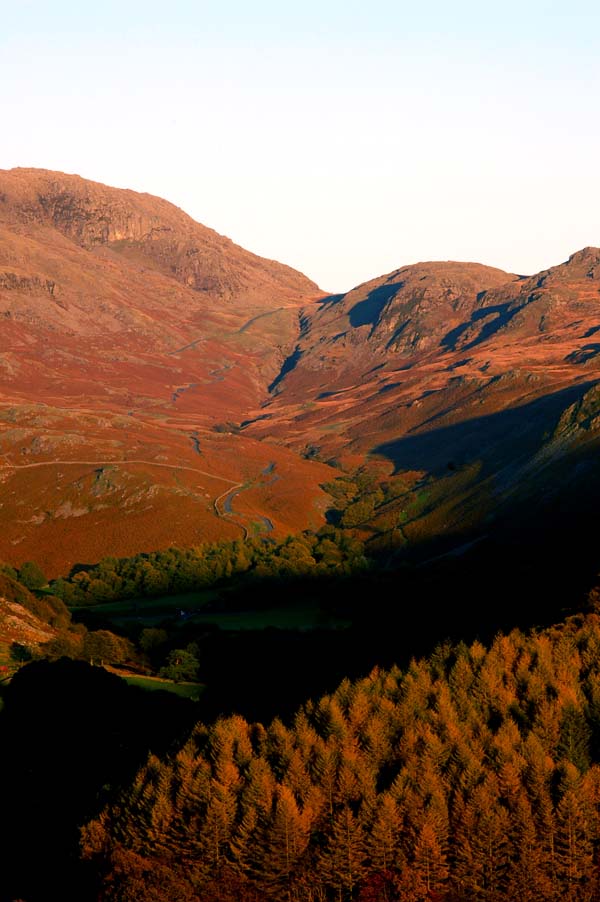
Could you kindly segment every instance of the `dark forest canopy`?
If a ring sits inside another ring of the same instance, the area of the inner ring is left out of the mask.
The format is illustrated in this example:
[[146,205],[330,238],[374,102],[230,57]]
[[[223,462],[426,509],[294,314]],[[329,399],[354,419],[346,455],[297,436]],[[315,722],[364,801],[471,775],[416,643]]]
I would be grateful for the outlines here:
[[428,659],[414,660],[407,669],[375,670],[363,680],[342,682],[336,691],[304,706],[288,726],[276,719],[266,727],[237,716],[219,719],[211,728],[199,723],[179,752],[163,758],[151,756],[126,792],[83,830],[83,854],[100,876],[99,898],[112,902],[175,900],[198,902],[269,899],[314,902],[341,900],[417,902],[425,899],[539,902],[566,899],[578,902],[599,898],[600,884],[597,862],[600,838],[600,617],[593,613],[569,618],[563,625],[526,635],[516,630],[500,636],[487,648],[479,642],[441,645]]

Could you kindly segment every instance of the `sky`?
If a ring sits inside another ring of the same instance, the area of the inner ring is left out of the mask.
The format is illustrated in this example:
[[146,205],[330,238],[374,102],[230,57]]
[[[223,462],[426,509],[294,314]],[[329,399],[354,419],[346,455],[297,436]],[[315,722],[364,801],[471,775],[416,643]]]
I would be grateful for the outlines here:
[[93,4],[63,0],[0,0],[0,168],[31,166],[78,174],[96,181],[160,195],[249,250],[300,269],[327,291],[340,292],[404,265],[425,260],[473,260],[524,275],[558,264],[583,246],[600,244],[600,3],[586,0],[502,0],[410,0],[328,0],[295,2],[263,0],[119,0]]

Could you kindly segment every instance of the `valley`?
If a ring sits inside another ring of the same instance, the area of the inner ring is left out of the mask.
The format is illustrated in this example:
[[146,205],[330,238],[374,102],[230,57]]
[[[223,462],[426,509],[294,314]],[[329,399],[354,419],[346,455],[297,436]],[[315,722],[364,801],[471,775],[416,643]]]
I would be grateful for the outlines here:
[[[334,516],[336,501],[323,489],[342,477],[352,482],[361,469],[387,491],[385,503],[366,504],[366,516],[353,518],[365,540],[404,548],[409,557],[449,551],[499,528],[525,506],[540,522],[563,502],[587,513],[588,485],[597,485],[597,345],[600,250],[587,247],[566,261],[534,276],[515,275],[474,263],[434,262],[404,267],[340,295],[326,295],[300,273],[244,251],[161,199],[110,188],[72,176],[38,170],[13,170],[0,174],[0,312],[2,319],[0,402],[1,558],[13,564],[35,557],[50,576],[65,575],[76,563],[96,563],[100,557],[263,533],[278,539],[304,529],[317,529]],[[226,485],[244,487],[240,494],[223,494]],[[260,478],[272,463],[278,479]]]
[[[327,294],[301,273],[238,247],[162,199],[42,169],[0,170],[0,686],[0,783],[6,819],[0,826],[0,842],[7,853],[0,902],[41,902],[49,893],[79,902],[175,902],[421,902],[588,901],[597,897],[600,836],[596,814],[599,757],[597,500],[600,494],[600,248],[586,247],[541,273],[522,276],[472,262],[434,261],[403,266],[340,295]],[[26,868],[22,851],[34,845],[38,869]]]

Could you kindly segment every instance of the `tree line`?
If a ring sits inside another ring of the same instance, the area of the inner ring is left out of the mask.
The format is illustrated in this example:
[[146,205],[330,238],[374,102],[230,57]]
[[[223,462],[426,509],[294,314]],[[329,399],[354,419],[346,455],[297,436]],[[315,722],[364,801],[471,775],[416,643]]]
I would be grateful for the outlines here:
[[271,900],[291,902],[514,902],[589,902],[600,897],[600,617],[592,611],[546,630],[499,635],[487,648],[479,642],[440,645],[428,659],[413,660],[406,669],[375,670],[359,681],[344,680],[334,692],[304,705],[288,725],[277,719],[266,726],[233,716],[197,726],[178,752],[163,758],[151,755],[129,788],[82,830],[82,854],[98,878],[97,895],[106,902],[221,902]]
[[106,557],[93,567],[78,567],[67,577],[50,581],[50,591],[70,606],[93,605],[104,602],[141,597],[183,593],[205,589],[240,576],[254,581],[308,577],[341,576],[367,569],[369,565],[362,543],[351,535],[330,526],[321,528],[318,533],[306,532],[278,543],[251,539],[241,541],[210,543],[189,548],[172,547],[165,550],[139,554],[126,558]]

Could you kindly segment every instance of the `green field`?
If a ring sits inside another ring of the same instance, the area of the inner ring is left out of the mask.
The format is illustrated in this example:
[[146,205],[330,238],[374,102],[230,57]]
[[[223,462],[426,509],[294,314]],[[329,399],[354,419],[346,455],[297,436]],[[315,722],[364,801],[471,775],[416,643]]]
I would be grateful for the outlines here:
[[75,614],[80,613],[84,615],[88,612],[100,615],[117,623],[125,623],[133,621],[140,621],[149,626],[153,626],[165,619],[180,616],[180,611],[184,611],[187,618],[195,612],[199,612],[210,602],[217,598],[217,592],[208,590],[204,591],[184,594],[159,596],[152,598],[144,597],[70,608]]
[[192,700],[198,700],[205,688],[205,684],[195,683],[175,683],[171,681],[154,678],[139,676],[121,676],[129,685],[138,687],[148,691],[167,691],[180,697]]
[[307,599],[264,609],[252,609],[246,610],[224,609],[220,604],[218,609],[212,610],[209,603],[218,599],[217,592],[205,591],[183,595],[167,595],[154,598],[129,599],[121,602],[111,602],[72,610],[76,612],[97,614],[113,622],[114,626],[125,626],[134,622],[147,627],[156,626],[168,618],[177,618],[177,622],[213,625],[228,631],[262,630],[269,627],[290,630],[341,629],[350,625],[350,621],[326,615],[315,600]]
[[247,630],[262,630],[266,628],[276,628],[290,630],[310,630],[320,628],[343,628],[349,626],[351,622],[333,618],[323,614],[319,607],[308,602],[300,604],[261,610],[235,611],[209,611],[189,619],[199,622],[216,625],[221,629],[234,631]]

